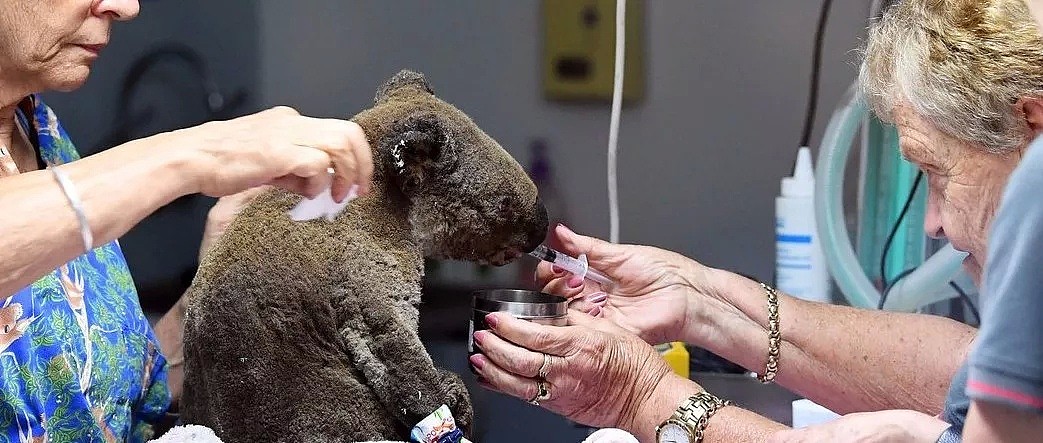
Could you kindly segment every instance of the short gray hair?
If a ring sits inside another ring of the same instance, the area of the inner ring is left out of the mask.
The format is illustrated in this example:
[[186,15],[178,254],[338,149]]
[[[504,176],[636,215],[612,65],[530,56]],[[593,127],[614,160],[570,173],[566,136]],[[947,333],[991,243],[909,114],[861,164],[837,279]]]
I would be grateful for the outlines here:
[[903,0],[888,9],[880,20],[871,26],[860,73],[860,83],[864,96],[878,116],[890,122],[896,105],[903,104],[944,132],[963,140],[982,145],[991,153],[1008,153],[1028,143],[1030,135],[1022,110],[1015,105],[1025,96],[1043,97],[1043,40],[1023,0]]

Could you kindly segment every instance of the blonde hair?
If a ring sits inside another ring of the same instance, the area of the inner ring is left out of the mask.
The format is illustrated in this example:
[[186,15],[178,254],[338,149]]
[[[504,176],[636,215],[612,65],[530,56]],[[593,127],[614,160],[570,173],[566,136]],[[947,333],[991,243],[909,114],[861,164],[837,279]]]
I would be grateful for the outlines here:
[[906,105],[940,130],[959,139],[983,145],[989,152],[1006,153],[1023,146],[1030,135],[1022,110],[1015,106],[1021,98],[1028,96],[1043,97],[1043,40],[1023,0],[901,0],[871,26],[860,74],[860,83],[866,100],[880,118],[890,121],[892,112],[898,104]]

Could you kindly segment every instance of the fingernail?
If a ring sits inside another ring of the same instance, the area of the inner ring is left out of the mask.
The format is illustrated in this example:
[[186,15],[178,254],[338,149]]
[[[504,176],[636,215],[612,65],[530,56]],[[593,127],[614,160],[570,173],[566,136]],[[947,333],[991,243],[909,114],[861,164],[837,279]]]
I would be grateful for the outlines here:
[[591,316],[595,317],[599,316],[602,310],[603,309],[599,306],[595,306],[588,312]]
[[469,360],[471,364],[475,368],[480,371],[484,368],[486,361],[484,356],[480,354],[475,354],[470,357]]
[[485,321],[490,328],[495,330],[498,326],[499,320],[498,316],[494,313],[486,314]]
[[478,348],[482,348],[482,342],[484,339],[486,333],[487,335],[487,332],[482,331],[478,331],[473,334],[473,339],[474,343]]
[[564,273],[565,271],[564,269],[556,265],[554,265],[553,267],[552,265],[552,270],[555,275],[560,275]]
[[572,276],[567,282],[567,288],[574,289],[579,288],[583,286],[583,278],[579,276]]
[[597,292],[591,294],[586,297],[586,300],[591,303],[599,303],[603,302],[608,299],[608,295],[604,292]]
[[557,226],[565,230],[567,233],[574,234],[574,230],[573,232],[570,228],[563,224],[559,223]]

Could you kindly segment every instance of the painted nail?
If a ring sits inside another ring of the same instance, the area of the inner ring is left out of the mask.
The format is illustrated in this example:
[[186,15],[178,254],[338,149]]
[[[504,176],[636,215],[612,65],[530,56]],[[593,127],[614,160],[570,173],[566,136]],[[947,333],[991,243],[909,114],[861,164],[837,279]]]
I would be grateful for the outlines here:
[[488,332],[482,331],[478,331],[473,334],[473,337],[474,345],[480,349],[482,348],[482,343],[487,333]]
[[586,300],[591,303],[602,303],[607,300],[608,296],[605,292],[596,292],[586,296]]
[[565,270],[562,268],[556,265],[552,265],[552,270],[555,275],[559,275],[564,274]]
[[583,278],[579,276],[571,276],[567,282],[567,288],[574,289],[582,287],[584,283]]
[[498,316],[494,313],[486,314],[485,321],[490,328],[495,330],[498,326],[499,320]]
[[486,361],[484,356],[480,354],[475,354],[470,357],[469,360],[471,364],[475,368],[480,371],[484,368]]
[[602,308],[599,306],[595,306],[588,312],[590,316],[597,317],[601,314]]

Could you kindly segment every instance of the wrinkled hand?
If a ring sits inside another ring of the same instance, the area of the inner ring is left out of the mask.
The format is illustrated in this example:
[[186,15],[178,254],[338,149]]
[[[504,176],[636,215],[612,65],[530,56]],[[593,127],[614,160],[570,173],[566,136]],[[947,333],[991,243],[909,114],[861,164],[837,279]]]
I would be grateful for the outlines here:
[[[278,107],[232,120],[211,122],[198,126],[158,135],[177,148],[188,148],[193,155],[190,169],[196,192],[215,197],[231,195],[260,185],[271,184],[311,198],[328,188],[335,201],[342,202],[353,184],[359,185],[359,195],[367,194],[371,185],[373,169],[371,148],[360,126],[350,121],[305,117],[288,107]],[[334,172],[331,176],[327,170],[332,167]]]
[[561,244],[562,252],[575,257],[585,253],[590,266],[602,272],[616,283],[613,288],[602,288],[599,284],[555,269],[549,263],[541,263],[536,276],[538,284],[542,284],[544,292],[557,294],[573,300],[571,307],[585,311],[592,315],[606,318],[650,343],[655,344],[681,340],[692,312],[698,309],[700,298],[695,295],[710,293],[710,269],[679,254],[654,247],[612,244],[595,238],[578,235],[560,224],[553,231],[554,239]]
[[861,413],[852,413],[823,424],[800,429],[782,431],[775,434],[769,441],[773,443],[829,442],[842,443],[846,442],[855,443],[915,442],[934,443],[949,425],[935,417],[911,410],[888,410],[884,411]]
[[588,426],[631,428],[638,411],[670,371],[663,359],[646,343],[607,320],[595,318],[579,311],[570,311],[569,326],[561,327],[541,325],[515,318],[503,312],[489,314],[485,320],[493,330],[474,332],[475,344],[482,353],[471,356],[471,362],[482,386],[528,401],[536,396],[538,387],[535,378],[544,362],[544,353],[550,356],[546,379],[551,399],[540,402],[540,406]]
[[269,186],[260,186],[218,199],[215,205],[209,210],[199,251],[199,262],[201,263],[206,254],[227,229],[238,214],[257,196],[272,188]]

